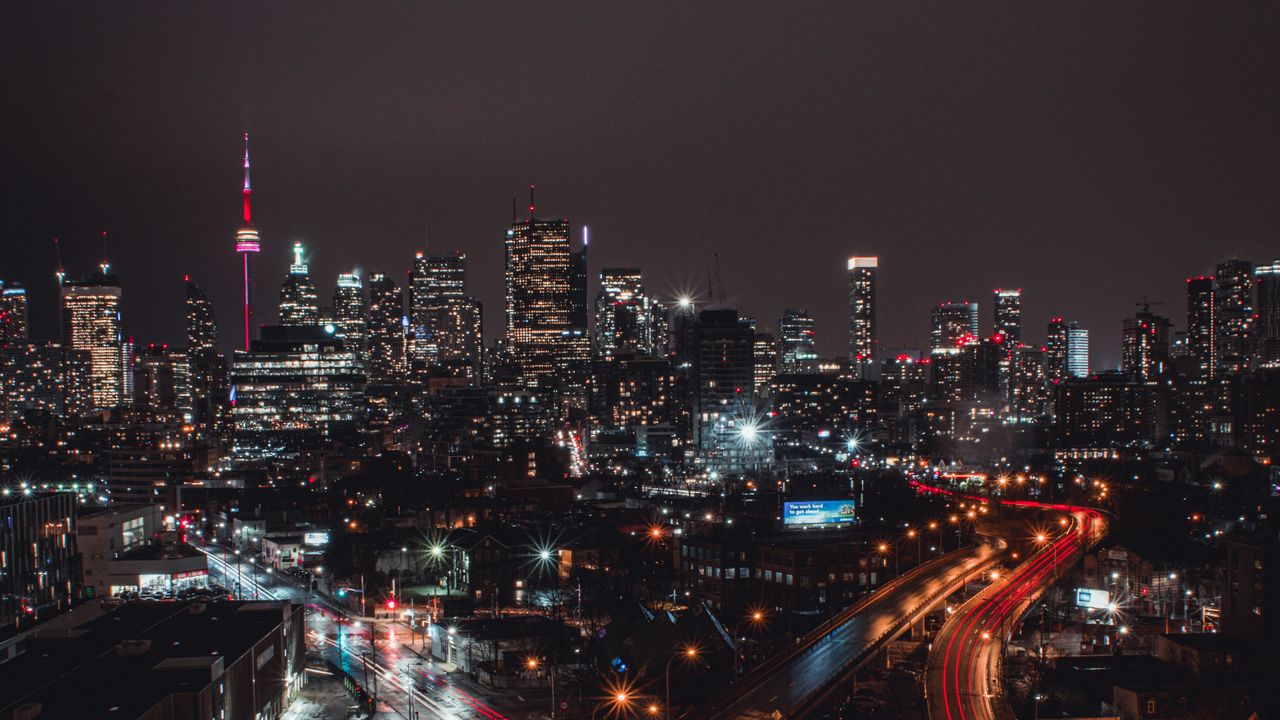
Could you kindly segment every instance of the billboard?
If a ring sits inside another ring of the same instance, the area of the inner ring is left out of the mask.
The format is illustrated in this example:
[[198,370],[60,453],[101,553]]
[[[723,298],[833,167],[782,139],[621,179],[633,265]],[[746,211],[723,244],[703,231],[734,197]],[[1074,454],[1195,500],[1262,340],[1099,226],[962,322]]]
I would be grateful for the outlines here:
[[803,526],[854,523],[856,519],[854,501],[850,499],[842,500],[823,500],[783,502],[783,526]]
[[304,545],[309,546],[323,546],[328,544],[330,537],[329,532],[306,532],[304,535]]
[[1080,607],[1098,610],[1107,610],[1110,605],[1110,600],[1108,591],[1095,589],[1076,588],[1076,605]]

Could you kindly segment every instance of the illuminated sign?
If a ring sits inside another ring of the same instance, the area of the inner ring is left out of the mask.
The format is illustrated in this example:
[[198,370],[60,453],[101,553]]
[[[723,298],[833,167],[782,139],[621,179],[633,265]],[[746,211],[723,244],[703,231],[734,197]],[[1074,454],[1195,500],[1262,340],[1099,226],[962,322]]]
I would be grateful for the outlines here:
[[1080,607],[1099,610],[1107,610],[1110,606],[1110,600],[1108,591],[1095,589],[1076,588],[1076,605]]
[[330,536],[328,532],[308,532],[304,534],[304,545],[311,546],[323,546],[328,544]]
[[785,502],[783,506],[783,525],[788,526],[797,526],[820,525],[852,523],[856,521],[854,500],[825,500]]

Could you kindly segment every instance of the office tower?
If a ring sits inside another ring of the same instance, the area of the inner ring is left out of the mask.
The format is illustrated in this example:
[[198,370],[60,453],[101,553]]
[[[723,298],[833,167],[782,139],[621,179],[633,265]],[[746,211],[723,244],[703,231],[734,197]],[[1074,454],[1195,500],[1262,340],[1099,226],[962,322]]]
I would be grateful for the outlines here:
[[1002,336],[1014,346],[1021,340],[1021,289],[996,289],[993,293],[993,325],[994,333]]
[[393,382],[404,375],[404,354],[406,339],[403,308],[403,294],[392,279],[383,273],[375,272],[370,275],[369,286],[368,337],[369,346],[368,350],[370,381],[380,383]]
[[1247,260],[1233,259],[1220,264],[1216,267],[1214,279],[1214,314],[1217,327],[1216,346],[1218,353],[1218,371],[1225,373],[1239,373],[1249,368],[1253,352],[1253,328],[1255,320],[1253,301],[1254,272],[1252,262]]
[[589,333],[589,322],[590,308],[588,296],[588,261],[589,233],[588,228],[583,226],[582,248],[571,255],[569,294],[569,331],[564,340],[568,361],[571,367],[577,371],[578,377],[576,383],[585,382],[585,376],[591,356],[591,337]]
[[1077,322],[1073,321],[1067,324],[1066,333],[1066,375],[1073,378],[1087,378],[1091,372],[1089,352],[1089,330],[1079,327]]
[[1150,312],[1149,305],[1145,305],[1133,318],[1125,318],[1123,326],[1123,370],[1132,377],[1143,382],[1153,380],[1164,373],[1167,369],[1169,357],[1169,344],[1170,324],[1169,320]]
[[534,217],[534,205],[531,198],[528,219],[515,222],[507,232],[505,241],[506,319],[506,340],[513,361],[519,370],[522,383],[529,387],[536,386],[540,380],[563,373],[589,357],[590,345],[584,324],[586,299],[574,297],[585,289],[580,277],[586,253],[573,253],[570,247],[569,222],[563,219],[541,220]]
[[244,350],[249,350],[254,323],[253,264],[252,259],[260,250],[260,237],[251,220],[251,204],[250,165],[248,143],[248,133],[244,133],[242,208],[243,225],[236,233],[235,251],[241,255],[243,268],[243,324]]
[[465,295],[465,278],[466,256],[462,253],[429,257],[418,252],[410,279],[409,351],[416,374],[442,371],[446,374],[467,377],[477,380],[481,377],[483,357],[482,306],[478,300]]
[[815,335],[815,319],[803,309],[787,308],[778,322],[779,329],[778,338],[779,351],[778,360],[778,369],[780,373],[810,373],[817,372],[818,358]]
[[215,314],[212,304],[203,290],[191,280],[190,276],[185,276],[186,290],[186,335],[188,349],[192,354],[216,351],[218,333]]
[[600,288],[594,304],[595,325],[593,335],[594,353],[599,357],[610,357],[620,354],[660,355],[665,352],[666,336],[666,311],[659,302],[646,293],[640,268],[605,268],[600,271]]
[[865,370],[874,360],[875,353],[878,347],[877,310],[876,304],[877,290],[878,257],[849,257],[847,264],[849,275],[849,348],[850,360],[855,366],[855,375],[865,376]]
[[[242,459],[269,457],[287,450],[311,450],[331,447],[331,443],[352,440],[363,424],[363,393],[366,382],[365,368],[357,353],[319,326],[265,326],[250,351],[236,354],[231,372],[231,382],[235,389],[235,401],[231,409],[235,441],[235,454]],[[298,368],[308,368],[304,374]]]
[[957,348],[964,344],[977,341],[979,333],[978,303],[966,302],[949,302],[941,304],[932,310],[931,337],[931,349]]
[[1186,278],[1187,296],[1187,315],[1186,348],[1200,377],[1213,377],[1217,371],[1217,327],[1215,308],[1215,291],[1213,278],[1205,276]]
[[293,246],[293,261],[288,275],[282,286],[280,297],[279,315],[281,325],[298,327],[317,326],[321,325],[321,317],[317,290],[309,275],[309,267],[303,256],[304,251],[301,242],[295,242]]
[[345,340],[350,347],[360,353],[365,352],[367,340],[367,314],[363,283],[357,273],[343,273],[338,276],[333,299],[333,323],[335,327],[335,335]]
[[1270,264],[1258,266],[1255,270],[1255,276],[1257,288],[1257,325],[1255,329],[1257,338],[1256,349],[1259,366],[1267,368],[1280,367],[1280,258]]
[[71,353],[84,353],[68,357],[78,365],[87,361],[86,375],[89,381],[89,404],[95,412],[111,410],[128,404],[123,370],[128,359],[121,333],[120,320],[121,286],[117,277],[108,273],[109,265],[104,261],[101,266],[101,272],[82,281],[62,283],[61,290],[63,346]]
[[755,394],[759,398],[765,391],[766,385],[778,374],[779,356],[779,344],[772,334],[755,332],[753,346],[754,367],[753,372]]
[[13,342],[26,340],[28,336],[28,302],[25,288],[15,285],[7,285],[0,280],[0,346]]
[[450,301],[465,297],[465,254],[456,252],[450,255],[428,256],[419,251],[415,257],[410,276],[409,297],[409,351],[412,362],[424,367],[437,367],[441,360],[441,350],[446,342],[439,335],[439,325]]
[[137,355],[133,364],[134,378],[134,406],[140,417],[152,422],[185,423],[193,420],[193,400],[191,366],[185,351],[165,345],[150,344]]
[[[736,309],[703,310],[689,327],[687,344],[691,397],[694,420],[693,435],[697,450],[708,465],[725,469],[736,468],[732,451],[738,443],[749,440],[753,445],[759,438],[758,428],[749,424],[754,416],[755,353],[754,332],[749,321],[740,318]],[[749,438],[743,438],[743,428],[753,428],[747,431]]]

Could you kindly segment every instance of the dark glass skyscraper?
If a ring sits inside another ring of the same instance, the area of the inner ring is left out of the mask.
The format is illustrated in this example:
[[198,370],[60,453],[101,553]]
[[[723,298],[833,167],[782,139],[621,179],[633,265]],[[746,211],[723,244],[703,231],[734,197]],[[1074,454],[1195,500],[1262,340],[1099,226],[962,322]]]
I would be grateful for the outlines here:
[[443,370],[448,374],[480,378],[483,356],[482,307],[479,301],[465,295],[466,256],[461,252],[430,257],[422,253],[417,254],[411,276],[409,341],[411,360],[416,372]]
[[1259,366],[1270,368],[1280,367],[1280,258],[1271,263],[1254,268],[1257,288],[1257,303],[1256,349]]
[[1139,381],[1154,380],[1166,371],[1169,359],[1169,346],[1170,320],[1150,312],[1149,307],[1145,307],[1132,318],[1125,318],[1123,326],[1123,371]]
[[186,284],[186,334],[188,350],[193,353],[215,352],[218,338],[218,330],[213,306],[206,293],[187,275],[184,279]]
[[958,347],[969,342],[976,342],[979,336],[978,304],[973,302],[947,302],[935,307],[932,312],[931,335],[931,349],[935,350]]
[[805,309],[787,308],[778,322],[778,343],[779,347],[778,368],[779,373],[808,373],[817,372],[818,356],[816,348],[815,320]]
[[1002,336],[1014,346],[1021,340],[1021,289],[996,289],[993,293],[993,325],[994,333]]
[[1213,278],[1204,276],[1186,278],[1187,298],[1187,325],[1186,336],[1187,352],[1193,360],[1200,377],[1211,377],[1216,374],[1218,353],[1216,345],[1217,325],[1215,314],[1215,291]]
[[600,271],[600,289],[593,304],[595,321],[593,337],[594,352],[597,356],[606,357],[627,353],[646,355],[658,355],[663,352],[666,340],[665,310],[659,302],[646,293],[640,268],[605,268]]

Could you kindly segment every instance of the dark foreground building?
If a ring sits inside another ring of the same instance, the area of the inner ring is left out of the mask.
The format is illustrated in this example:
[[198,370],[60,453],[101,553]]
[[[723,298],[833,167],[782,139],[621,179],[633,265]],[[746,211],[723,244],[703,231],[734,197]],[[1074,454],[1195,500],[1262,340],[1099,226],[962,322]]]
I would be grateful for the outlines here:
[[133,601],[74,627],[35,633],[25,639],[24,652],[0,666],[0,720],[68,718],[246,720],[278,718],[305,678],[304,612],[302,606],[283,602],[157,602]]

